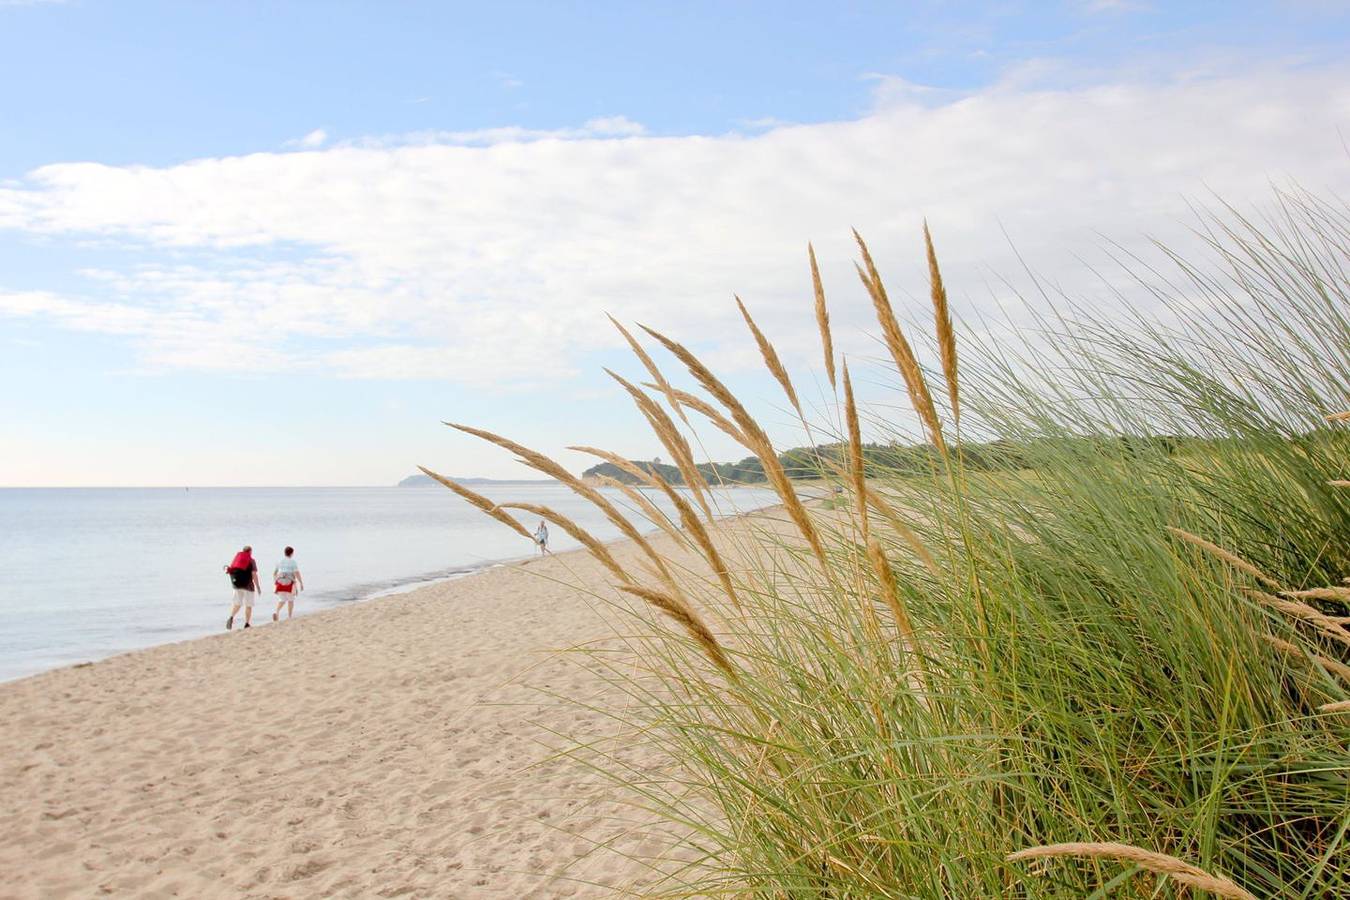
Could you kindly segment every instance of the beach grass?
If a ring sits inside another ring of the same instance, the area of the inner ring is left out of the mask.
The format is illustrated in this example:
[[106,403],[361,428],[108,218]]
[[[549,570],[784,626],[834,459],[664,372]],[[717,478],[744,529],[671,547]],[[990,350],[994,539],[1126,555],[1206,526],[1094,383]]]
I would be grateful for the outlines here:
[[[612,769],[638,803],[658,811],[683,835],[660,889],[670,896],[805,897],[1151,897],[1203,892],[1234,898],[1350,896],[1350,637],[1345,579],[1350,573],[1350,423],[1350,215],[1342,204],[1284,192],[1259,223],[1226,208],[1202,215],[1203,259],[1169,257],[1166,271],[1123,259],[1138,289],[1107,315],[1054,297],[1033,327],[996,338],[955,325],[933,238],[923,231],[936,330],[905,331],[862,237],[858,270],[874,308],[890,368],[880,375],[914,406],[914,420],[858,408],[847,369],[834,359],[823,288],[811,253],[815,309],[837,406],[811,428],[851,447],[847,464],[821,458],[819,475],[835,492],[826,504],[802,499],[748,408],[684,345],[648,329],[703,390],[706,403],[761,461],[784,505],[782,528],[747,526],[711,560],[717,574],[624,587],[648,602],[629,656],[600,660],[633,701],[616,712],[669,761],[658,774]],[[925,476],[862,457],[863,429],[899,443],[923,440],[936,448]],[[1007,471],[966,472],[967,446],[976,441],[1009,448]],[[772,375],[798,405],[778,353],[741,308]],[[645,397],[679,407],[681,392],[647,355],[641,361],[662,388]],[[675,420],[647,415],[663,431]],[[707,535],[689,541],[707,555]]]

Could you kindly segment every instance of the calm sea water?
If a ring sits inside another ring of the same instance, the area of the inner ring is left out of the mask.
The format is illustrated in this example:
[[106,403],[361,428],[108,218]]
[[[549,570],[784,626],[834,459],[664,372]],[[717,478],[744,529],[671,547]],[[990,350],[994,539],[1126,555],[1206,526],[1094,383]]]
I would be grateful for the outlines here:
[[[430,581],[469,574],[486,566],[530,555],[533,546],[441,487],[387,488],[0,489],[0,529],[5,563],[0,585],[0,680],[223,630],[232,590],[222,568],[245,543],[253,546],[264,588],[254,620],[270,624],[271,572],[285,545],[293,545],[307,590],[298,597],[297,614],[358,601]],[[592,506],[557,483],[520,483],[484,485],[483,492],[500,501],[517,500],[553,506],[605,540],[618,534]],[[724,512],[747,511],[774,502],[768,490],[736,489],[719,495]],[[567,550],[577,546],[558,527],[550,527],[550,549]],[[537,520],[524,520],[532,532]]]

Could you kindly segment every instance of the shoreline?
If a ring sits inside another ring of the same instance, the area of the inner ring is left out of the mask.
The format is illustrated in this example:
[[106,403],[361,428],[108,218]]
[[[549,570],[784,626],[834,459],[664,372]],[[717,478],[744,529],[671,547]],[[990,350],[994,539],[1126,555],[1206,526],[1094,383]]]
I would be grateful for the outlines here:
[[[651,883],[669,846],[608,779],[567,754],[576,745],[616,747],[633,766],[659,766],[660,759],[604,711],[622,706],[624,695],[576,648],[616,639],[607,602],[620,602],[603,567],[581,549],[534,557],[367,602],[344,604],[280,623],[160,645],[0,684],[0,868],[10,874],[6,898],[85,896],[101,892],[146,897],[442,896],[535,898],[610,896]],[[606,545],[623,566],[636,570],[643,555],[633,543],[618,539]],[[647,540],[679,564],[695,564],[666,534],[654,533]],[[718,521],[718,531],[743,518],[773,515],[769,506]]]
[[[425,588],[474,576],[497,567],[515,565],[530,558],[523,556],[485,561],[478,564],[451,568],[439,573],[421,573],[378,586],[369,584],[325,591],[310,598],[303,592],[297,604],[296,620],[381,599],[403,595]],[[217,629],[201,632],[185,626],[181,635],[138,646],[114,649],[100,655],[92,653],[87,656],[74,652],[64,653],[59,647],[48,651],[52,656],[65,656],[73,658],[29,672],[0,676],[0,689],[20,681],[69,668],[85,668],[120,657],[192,641],[208,639],[225,630]],[[255,603],[255,627],[272,624],[270,614],[276,595],[264,591]],[[222,600],[219,605],[223,616],[229,607],[228,600]],[[302,609],[305,604],[311,605],[309,609]]]
[[[325,589],[320,592],[301,594],[295,619],[306,618],[321,613],[358,605],[480,575],[495,568],[521,565],[540,558],[536,553],[527,552],[520,555],[486,559],[451,565],[444,568],[369,582],[355,582],[343,587]],[[211,637],[224,631],[213,626],[202,629],[187,623],[176,634],[162,629],[129,631],[121,645],[81,652],[77,647],[69,649],[57,646],[47,649],[43,658],[57,661],[34,670],[0,675],[0,688],[54,671],[79,667],[84,668],[126,655]],[[275,595],[265,589],[256,602],[254,629],[271,624],[270,615]],[[729,512],[716,518],[718,522],[730,521],[770,508],[776,504],[770,503],[763,507]],[[648,539],[662,533],[657,526],[639,530]],[[582,548],[571,547],[551,554],[556,557],[577,552]],[[221,620],[230,607],[227,598],[219,602]],[[158,637],[153,643],[137,644],[137,637]],[[618,537],[601,543],[623,543],[625,539]]]
[[[293,622],[385,599],[404,596],[423,590],[481,575],[494,569],[521,565],[539,557],[521,556],[485,561],[475,565],[452,568],[440,574],[421,573],[387,586],[348,595],[346,588],[327,592],[311,601],[319,605],[304,611],[298,609]],[[113,650],[105,655],[61,663],[29,673],[0,678],[0,691],[16,683],[69,669],[84,669],[124,657],[211,638],[227,633],[225,628],[200,634],[194,634],[133,648]],[[264,592],[255,603],[255,629],[285,623],[285,618],[276,624],[270,621],[270,612],[276,595]],[[581,548],[574,548],[552,555],[563,556],[586,551]],[[228,610],[228,601],[221,601],[222,614]],[[306,601],[296,600],[298,607]]]

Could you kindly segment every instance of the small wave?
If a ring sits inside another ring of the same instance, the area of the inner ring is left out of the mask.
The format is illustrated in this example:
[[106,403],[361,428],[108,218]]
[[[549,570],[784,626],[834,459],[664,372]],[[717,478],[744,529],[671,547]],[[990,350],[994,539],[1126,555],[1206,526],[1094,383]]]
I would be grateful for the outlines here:
[[400,578],[352,585],[342,589],[326,591],[313,595],[312,600],[334,605],[367,601],[406,593],[425,587],[469,576],[493,568],[508,564],[502,561],[486,561],[478,564],[456,567]]

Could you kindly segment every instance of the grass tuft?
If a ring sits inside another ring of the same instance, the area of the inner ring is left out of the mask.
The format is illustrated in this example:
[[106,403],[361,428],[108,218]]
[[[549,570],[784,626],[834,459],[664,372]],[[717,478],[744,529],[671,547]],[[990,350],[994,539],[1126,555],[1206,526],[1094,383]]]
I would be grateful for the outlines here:
[[[1343,490],[1350,438],[1350,392],[1350,210],[1301,193],[1277,195],[1274,211],[1257,223],[1228,208],[1201,218],[1205,257],[1194,262],[1160,247],[1165,266],[1126,260],[1118,284],[1131,279],[1168,325],[1121,301],[1102,314],[1062,301],[1015,334],[957,331],[929,234],[922,245],[937,328],[911,345],[864,242],[858,267],[890,359],[877,383],[900,383],[931,445],[915,449],[886,397],[870,411],[859,407],[857,366],[841,366],[844,410],[832,454],[818,453],[826,503],[804,501],[763,429],[729,387],[679,342],[645,329],[684,365],[709,400],[656,380],[655,389],[737,439],[759,457],[784,510],[696,535],[692,504],[681,495],[681,533],[733,586],[737,611],[712,632],[693,610],[724,607],[724,583],[685,571],[680,586],[624,585],[640,625],[624,647],[590,655],[632,699],[613,713],[650,741],[659,763],[639,771],[598,749],[595,761],[665,821],[670,857],[650,860],[663,895],[782,898],[1175,896],[1191,890],[1229,897],[1350,897],[1350,569],[1350,492]],[[954,429],[944,436],[919,351],[945,375]],[[817,317],[831,386],[835,356],[814,251],[809,251]]]

